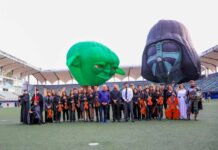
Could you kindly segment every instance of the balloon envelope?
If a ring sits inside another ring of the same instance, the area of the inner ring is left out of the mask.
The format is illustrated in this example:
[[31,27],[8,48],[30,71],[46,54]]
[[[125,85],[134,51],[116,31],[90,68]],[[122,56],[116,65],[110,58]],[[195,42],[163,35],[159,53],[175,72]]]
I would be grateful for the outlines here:
[[102,44],[95,42],[79,42],[71,47],[68,52],[67,55],[66,59],[66,63],[70,71],[73,76],[78,82],[80,85],[85,86],[89,86],[100,85],[104,83],[109,79],[116,73],[124,75],[125,74],[123,70],[118,67],[119,65],[119,59],[117,55],[107,47]]
[[186,82],[191,80],[195,80],[199,78],[201,73],[200,60],[191,42],[190,36],[185,26],[178,21],[170,20],[161,20],[153,26],[150,31],[147,37],[147,41],[144,50],[142,58],[142,62],[141,75],[148,80],[159,83],[170,83],[174,82],[179,83]]

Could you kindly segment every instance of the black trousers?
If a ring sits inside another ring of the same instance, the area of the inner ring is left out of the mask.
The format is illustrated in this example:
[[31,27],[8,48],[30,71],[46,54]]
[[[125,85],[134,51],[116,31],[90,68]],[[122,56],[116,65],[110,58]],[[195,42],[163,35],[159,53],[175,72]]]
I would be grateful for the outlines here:
[[47,117],[47,111],[45,109],[45,123],[48,122]]
[[110,104],[108,105],[107,116],[107,120],[110,120]]
[[34,115],[35,114],[30,114],[30,124],[41,124],[41,122],[39,118],[35,118]]
[[121,119],[124,118],[125,111],[124,108],[124,104],[125,106],[124,102],[121,102],[120,105],[120,117]]
[[163,103],[164,107],[165,110],[167,107],[167,102],[166,99]]
[[53,109],[53,120],[56,121],[56,109]]
[[120,116],[121,112],[120,114],[120,102],[115,102],[117,103],[112,103],[113,119],[113,121],[117,120],[120,121],[121,117]]
[[56,121],[59,122],[60,122],[61,118],[61,112],[56,111]]
[[77,120],[76,119],[75,115],[75,111],[72,111],[70,108],[69,112],[70,116],[70,122]]
[[77,103],[76,105],[77,117],[78,120],[80,120],[80,116],[81,112],[80,107],[77,106]]
[[157,116],[159,120],[161,120],[163,116],[163,105],[157,105]]
[[43,123],[43,107],[40,107],[40,113],[41,119],[41,123]]
[[141,119],[141,115],[140,108],[137,102],[133,102],[133,109],[134,119],[142,120]]
[[107,115],[108,109],[108,105],[101,105],[100,108],[100,122],[106,122],[107,121],[107,117],[108,113]]
[[147,115],[149,120],[151,120],[152,116],[152,111],[153,111],[152,107],[153,109],[152,105],[151,105],[147,107],[148,109],[147,113],[148,111]]
[[96,122],[99,122],[99,107],[95,107],[95,112],[96,118]]
[[69,116],[68,109],[63,109],[63,121],[65,122],[66,119],[65,116],[67,117],[67,122],[69,120]]

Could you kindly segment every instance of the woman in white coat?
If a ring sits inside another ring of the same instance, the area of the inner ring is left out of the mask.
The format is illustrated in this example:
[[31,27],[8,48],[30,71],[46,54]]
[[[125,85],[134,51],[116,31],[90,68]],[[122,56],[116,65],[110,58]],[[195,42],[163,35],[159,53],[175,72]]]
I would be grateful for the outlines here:
[[179,84],[179,88],[177,92],[177,96],[179,100],[179,105],[180,115],[180,119],[187,119],[187,102],[186,104],[187,100],[187,91],[184,86],[183,84]]

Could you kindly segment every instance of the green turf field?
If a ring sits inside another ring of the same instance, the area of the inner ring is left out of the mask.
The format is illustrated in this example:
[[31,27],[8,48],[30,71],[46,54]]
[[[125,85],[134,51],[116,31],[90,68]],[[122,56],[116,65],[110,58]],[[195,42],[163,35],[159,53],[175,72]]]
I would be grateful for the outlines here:
[[[156,120],[152,121],[144,121],[132,123],[133,122],[109,123],[105,124],[76,122],[77,123],[66,123],[56,124],[36,125],[32,126],[22,125],[19,122],[19,109],[15,108],[0,109],[0,150],[70,150],[74,149],[79,150],[87,149],[118,150],[116,149],[131,150],[218,150],[218,101],[215,102],[204,103],[204,110],[200,112],[199,121],[171,121],[167,120],[159,121]],[[89,146],[88,144],[94,142],[96,142],[100,144],[96,146]]]

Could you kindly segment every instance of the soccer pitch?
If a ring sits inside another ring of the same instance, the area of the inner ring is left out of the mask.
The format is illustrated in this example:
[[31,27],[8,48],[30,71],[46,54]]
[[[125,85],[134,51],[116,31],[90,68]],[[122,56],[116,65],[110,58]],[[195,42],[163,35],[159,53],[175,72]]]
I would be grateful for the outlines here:
[[[164,120],[160,121],[156,120],[135,122],[136,123],[128,122],[114,123],[110,122],[101,124],[96,122],[90,123],[79,122],[71,123],[58,123],[42,125],[23,125],[19,123],[20,111],[18,108],[12,108],[0,109],[0,150],[74,150],[72,149],[81,150],[90,149],[101,150],[119,150],[117,149],[126,150],[176,150],[217,150],[218,144],[218,101],[214,101],[216,102],[204,103],[204,110],[200,112],[199,121],[176,121]],[[94,146],[90,146],[89,143],[99,143],[99,145]]]

